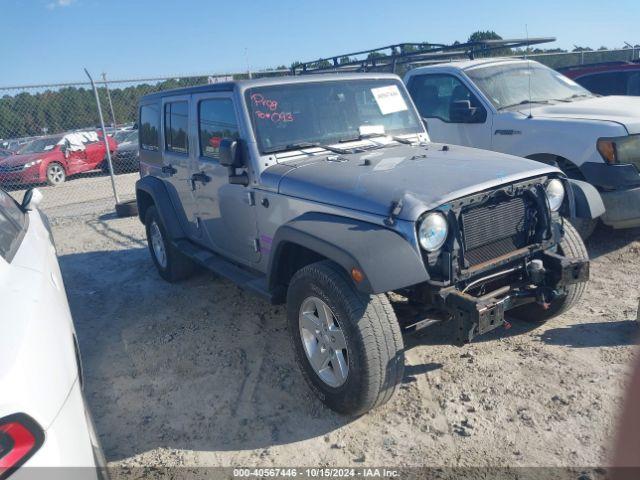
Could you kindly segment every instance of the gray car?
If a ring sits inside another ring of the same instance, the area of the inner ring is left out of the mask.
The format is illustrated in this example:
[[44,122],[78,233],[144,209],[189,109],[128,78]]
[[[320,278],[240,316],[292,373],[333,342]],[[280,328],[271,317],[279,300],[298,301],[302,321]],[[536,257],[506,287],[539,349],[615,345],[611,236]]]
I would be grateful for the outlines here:
[[506,323],[505,312],[512,318],[539,324],[567,310],[581,298],[588,275],[588,256],[580,237],[564,217],[600,215],[602,206],[589,184],[570,182],[558,168],[535,161],[464,147],[432,143],[399,77],[385,74],[355,74],[279,78],[229,82],[150,94],[140,99],[139,132],[141,178],[136,184],[139,215],[146,228],[151,256],[162,278],[172,282],[185,278],[200,266],[211,270],[276,303],[285,303],[292,344],[306,381],[326,405],[342,413],[361,414],[388,401],[401,382],[404,365],[403,334],[440,322],[447,326],[453,344],[463,344]]

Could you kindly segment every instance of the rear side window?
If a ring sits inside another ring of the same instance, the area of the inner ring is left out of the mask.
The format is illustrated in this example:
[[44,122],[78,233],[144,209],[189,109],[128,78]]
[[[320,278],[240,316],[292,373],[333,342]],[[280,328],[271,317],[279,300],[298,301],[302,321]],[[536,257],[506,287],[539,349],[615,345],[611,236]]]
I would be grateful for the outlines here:
[[140,146],[142,149],[156,151],[159,147],[159,135],[160,113],[157,105],[146,105],[141,107],[140,112],[139,132],[140,138]]
[[164,126],[165,138],[165,150],[178,153],[188,153],[188,103],[184,101],[165,103],[165,122]]
[[212,99],[201,101],[199,105],[199,127],[200,155],[218,159],[220,141],[224,138],[234,139],[238,139],[238,127],[233,102],[229,99]]
[[7,262],[11,261],[21,242],[26,225],[26,220],[25,215],[20,209],[13,199],[7,194],[0,190],[0,254]]

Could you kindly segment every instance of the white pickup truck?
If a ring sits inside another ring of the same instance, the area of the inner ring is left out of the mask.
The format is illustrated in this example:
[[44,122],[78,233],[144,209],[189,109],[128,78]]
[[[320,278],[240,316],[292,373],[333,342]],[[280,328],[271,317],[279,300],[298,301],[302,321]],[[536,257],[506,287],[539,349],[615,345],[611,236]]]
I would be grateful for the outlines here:
[[[517,59],[493,58],[431,65],[414,69],[407,73],[404,80],[419,111],[426,123],[431,140],[498,151],[557,165],[571,178],[588,182],[596,187],[602,198],[606,211],[601,218],[604,223],[615,228],[640,227],[640,97],[619,96],[601,97],[594,95],[570,79],[536,61]],[[595,225],[593,220],[581,230],[590,232]]]

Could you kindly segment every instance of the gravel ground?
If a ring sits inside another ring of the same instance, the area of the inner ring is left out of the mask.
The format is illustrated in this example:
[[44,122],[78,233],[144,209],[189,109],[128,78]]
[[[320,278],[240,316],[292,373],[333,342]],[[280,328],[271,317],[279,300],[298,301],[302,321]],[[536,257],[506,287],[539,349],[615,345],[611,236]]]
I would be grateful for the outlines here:
[[87,396],[108,461],[113,466],[409,466],[606,466],[612,435],[638,333],[636,318],[640,280],[640,229],[619,232],[600,228],[587,244],[592,259],[591,280],[581,303],[572,311],[537,328],[514,322],[512,329],[493,332],[462,348],[446,345],[443,332],[435,328],[407,339],[407,370],[399,394],[386,406],[357,419],[340,416],[325,408],[311,393],[298,370],[286,331],[284,309],[270,305],[207,272],[176,286],[164,282],[157,275],[146,248],[143,228],[136,219],[118,219],[107,213],[97,219],[62,219],[53,224],[61,265],[83,355]]

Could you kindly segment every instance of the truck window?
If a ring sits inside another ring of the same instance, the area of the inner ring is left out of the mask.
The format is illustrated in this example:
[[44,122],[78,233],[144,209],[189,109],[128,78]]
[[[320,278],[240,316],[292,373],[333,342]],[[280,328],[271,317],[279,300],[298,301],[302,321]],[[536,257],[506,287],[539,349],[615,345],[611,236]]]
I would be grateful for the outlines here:
[[26,224],[25,216],[13,199],[0,189],[0,254],[8,263],[12,260],[21,242]]
[[188,153],[188,102],[184,101],[178,101],[165,104],[165,120],[164,125],[165,149],[168,151],[185,154]]
[[588,75],[578,78],[576,81],[588,90],[601,95],[626,95],[627,90],[626,85],[626,76],[624,72],[607,72]]
[[233,102],[229,99],[210,99],[201,101],[199,105],[198,117],[199,133],[200,155],[218,159],[218,154],[220,142],[223,138],[238,139],[238,127]]
[[155,105],[146,105],[141,107],[140,112],[140,128],[139,132],[140,138],[140,148],[155,151],[159,149],[159,129],[160,117],[158,107]]
[[457,123],[457,119],[452,114],[454,102],[467,99],[476,110],[477,123],[482,123],[486,117],[486,111],[478,99],[461,81],[452,75],[442,74],[426,74],[412,77],[409,86],[409,91],[422,117],[429,118],[438,118],[444,122]]

